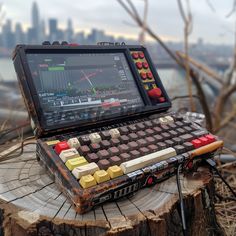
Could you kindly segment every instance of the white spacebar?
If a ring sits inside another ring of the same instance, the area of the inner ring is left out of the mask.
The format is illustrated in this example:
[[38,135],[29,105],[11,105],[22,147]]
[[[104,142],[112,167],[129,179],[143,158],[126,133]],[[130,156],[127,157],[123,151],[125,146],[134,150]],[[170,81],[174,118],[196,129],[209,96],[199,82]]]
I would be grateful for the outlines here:
[[154,164],[161,161],[165,160],[169,158],[177,155],[177,154],[174,148],[168,148],[166,149],[140,157],[133,160],[128,161],[121,164],[120,166],[124,173],[125,174],[132,172],[145,167],[149,165]]

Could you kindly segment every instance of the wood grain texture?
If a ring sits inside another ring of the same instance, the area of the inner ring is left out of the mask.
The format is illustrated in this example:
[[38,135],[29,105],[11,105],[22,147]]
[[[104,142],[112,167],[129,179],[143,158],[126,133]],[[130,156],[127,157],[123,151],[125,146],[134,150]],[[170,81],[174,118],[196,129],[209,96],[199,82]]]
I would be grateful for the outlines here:
[[[149,188],[142,189],[134,196],[117,201],[104,204],[83,215],[77,214],[67,198],[59,190],[54,181],[36,159],[35,152],[35,148],[33,145],[25,148],[24,154],[18,158],[3,162],[0,162],[0,235],[10,236],[47,235],[60,235],[77,236],[84,235],[84,236],[115,235],[182,235],[181,221],[178,209],[178,195],[175,177],[169,179],[162,183]],[[185,177],[181,176],[181,182],[185,198],[187,221],[189,231],[189,235],[207,235],[213,232],[217,234],[223,233],[216,223],[214,212],[213,199],[214,191],[212,177],[208,169],[202,168],[198,172]]]

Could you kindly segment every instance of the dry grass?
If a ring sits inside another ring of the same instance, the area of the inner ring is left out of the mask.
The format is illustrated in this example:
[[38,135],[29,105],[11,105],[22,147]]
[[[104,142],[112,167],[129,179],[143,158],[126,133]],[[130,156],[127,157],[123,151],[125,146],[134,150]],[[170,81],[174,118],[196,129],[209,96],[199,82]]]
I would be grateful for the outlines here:
[[[235,200],[231,200],[232,196],[232,194],[228,189],[226,186],[220,179],[216,178],[216,191],[221,200],[218,199],[215,205],[215,208],[217,216],[218,221],[225,231],[227,236],[235,236],[236,234],[236,204]],[[230,166],[222,169],[221,173],[234,190],[236,191],[236,167],[234,166]]]

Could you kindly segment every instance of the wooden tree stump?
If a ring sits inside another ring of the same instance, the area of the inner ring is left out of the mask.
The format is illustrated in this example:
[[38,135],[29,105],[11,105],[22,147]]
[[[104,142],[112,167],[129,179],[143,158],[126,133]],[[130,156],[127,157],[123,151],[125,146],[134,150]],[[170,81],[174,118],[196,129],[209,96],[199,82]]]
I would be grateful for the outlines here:
[[[0,163],[0,236],[49,236],[53,235],[58,236],[77,236],[124,235],[130,236],[137,235],[141,236],[156,235],[182,235],[181,219],[179,212],[179,200],[175,176],[166,181],[149,188],[142,189],[137,194],[132,197],[123,199],[118,201],[104,204],[83,215],[77,214],[68,200],[61,192],[52,179],[45,170],[36,160],[34,146],[27,146],[24,153],[21,157]],[[181,182],[185,198],[187,229],[188,227],[188,235],[223,235],[224,233],[218,225],[216,219],[213,202],[214,192],[214,186],[212,176],[207,168],[201,168],[196,172],[186,177],[182,177]]]

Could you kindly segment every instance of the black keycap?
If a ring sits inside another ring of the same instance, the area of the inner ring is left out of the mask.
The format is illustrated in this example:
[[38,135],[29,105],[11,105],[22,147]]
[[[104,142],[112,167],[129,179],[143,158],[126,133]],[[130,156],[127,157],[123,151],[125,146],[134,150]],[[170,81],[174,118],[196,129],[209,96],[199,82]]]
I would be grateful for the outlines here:
[[163,131],[162,136],[165,140],[171,138],[171,136],[168,132],[164,132]]
[[138,131],[137,134],[139,138],[143,138],[146,137],[147,133],[146,135],[146,132],[142,131]]
[[103,140],[109,140],[111,137],[110,133],[108,132],[110,131],[103,131],[99,133],[101,134],[100,135]]
[[198,131],[194,131],[190,133],[196,138],[203,136],[207,134],[208,134],[208,132],[204,130],[196,130]]
[[130,150],[134,150],[138,148],[138,146],[137,142],[133,141],[131,142],[130,142],[127,144],[130,149]]
[[86,145],[82,145],[84,146],[80,146],[78,149],[78,152],[79,150],[80,155],[84,156],[90,152],[90,148]]
[[172,138],[176,137],[178,134],[176,131],[172,130],[168,131],[170,134]]
[[129,133],[131,134],[128,134],[128,136],[131,141],[135,141],[139,138],[137,134],[133,133]]
[[120,133],[120,134],[124,135],[122,134],[128,134],[129,132],[128,128],[126,127],[121,127],[118,129]]
[[153,129],[155,133],[156,134],[160,134],[163,130],[159,127],[153,127]]
[[120,157],[116,156],[111,156],[113,157],[109,158],[109,163],[110,161],[111,165],[120,165],[122,161]]
[[151,121],[145,121],[144,124],[146,128],[150,128],[154,126],[153,125]]
[[178,137],[184,141],[182,142],[187,142],[192,140],[195,138],[190,134],[183,134],[185,135],[181,135]]
[[179,127],[183,127],[184,125],[184,123],[180,121],[178,121],[174,123]]
[[172,140],[174,143],[174,145],[182,144],[182,140],[178,137],[174,137],[176,138],[172,138]]
[[177,131],[179,135],[185,134],[187,132],[183,129],[181,128],[177,128],[179,129],[176,129],[176,133]]
[[91,145],[90,143],[90,148],[92,152],[96,152],[99,151],[101,147],[100,144],[96,143],[92,143]]
[[181,145],[177,145],[173,147],[176,151],[177,154],[181,154],[181,153],[185,152],[185,147]]
[[87,154],[86,158],[88,161],[89,162],[98,162],[100,160],[97,154],[93,153],[88,153],[90,154]]
[[164,138],[160,135],[154,135],[154,140],[155,138],[156,142],[160,142],[164,140]]
[[132,159],[137,158],[141,156],[141,153],[140,152],[136,150],[132,150],[131,152],[130,150],[130,154],[132,158]]
[[128,128],[130,132],[136,132],[137,130],[136,126],[134,125],[130,125],[126,127]]
[[183,130],[184,128],[189,134],[192,130],[193,131],[190,125],[190,127],[188,126],[183,126]]
[[113,138],[115,139],[111,139],[110,141],[112,145],[113,146],[117,146],[121,143],[119,139]]
[[150,136],[154,134],[154,130],[150,128],[146,129],[145,132],[146,132],[148,136]]
[[155,138],[153,137],[146,137],[145,140],[147,141],[148,145],[153,144],[157,143],[156,142]]
[[167,148],[167,144],[163,142],[159,142],[155,145],[157,145],[159,150],[161,150]]
[[111,147],[108,149],[108,153],[109,152],[111,156],[115,156],[120,154],[120,152],[118,148],[116,147]]
[[141,155],[142,156],[146,155],[150,153],[150,149],[146,147],[141,147],[139,150],[139,151]]
[[184,142],[186,143],[181,144],[185,147],[186,151],[190,151],[194,149],[194,145],[190,142]]
[[163,131],[167,131],[171,129],[170,128],[168,125],[161,125],[161,129],[162,127]]
[[166,140],[165,142],[167,145],[167,147],[171,147],[175,145],[173,141],[171,140]]
[[145,128],[144,124],[140,122],[141,123],[137,123],[136,126],[137,130],[141,130],[145,129]]
[[128,143],[130,139],[129,138],[127,135],[121,135],[119,138],[119,141],[120,139],[121,143],[126,144]]
[[80,136],[79,139],[79,140],[82,146],[83,145],[89,145],[91,143],[91,139],[90,141],[89,136],[85,135],[84,136]]
[[97,154],[100,159],[107,159],[110,155],[108,151],[104,149],[99,151],[98,150]]
[[103,160],[99,160],[97,164],[98,164],[99,168],[103,170],[107,170],[111,165],[110,161],[106,159],[101,159]]
[[138,138],[137,143],[139,147],[143,147],[148,145],[147,141],[144,139],[139,139]]
[[120,153],[126,153],[130,150],[129,149],[128,145],[124,144],[122,144],[118,146],[118,148],[120,151]]
[[171,129],[176,129],[177,127],[178,126],[174,123],[169,123],[171,124],[168,124]]
[[148,149],[149,149],[151,153],[154,152],[158,151],[158,146],[154,144],[150,144],[152,145],[148,145]]
[[122,153],[122,155],[121,153],[119,157],[121,158],[122,162],[125,162],[131,160],[131,155],[127,153]]
[[100,143],[101,147],[105,149],[108,149],[111,145],[110,141],[106,140],[102,140]]

